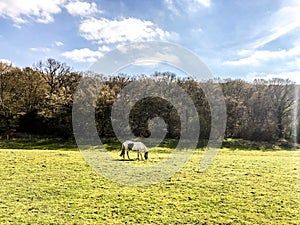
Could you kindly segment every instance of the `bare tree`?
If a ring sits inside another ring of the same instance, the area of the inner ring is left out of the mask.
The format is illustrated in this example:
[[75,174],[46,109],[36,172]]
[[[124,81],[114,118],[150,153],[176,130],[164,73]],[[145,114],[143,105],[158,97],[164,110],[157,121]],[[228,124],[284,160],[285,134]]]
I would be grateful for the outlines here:
[[273,78],[275,79],[269,80],[268,92],[270,96],[272,104],[272,109],[275,115],[277,130],[277,136],[279,139],[284,138],[286,125],[290,123],[289,119],[292,118],[290,114],[293,108],[294,100],[294,92],[295,84],[291,81],[277,78]]
[[39,61],[35,66],[35,68],[41,72],[43,76],[49,87],[49,92],[50,96],[56,92],[63,86],[67,76],[69,75],[71,70],[70,67],[65,64],[55,60],[55,59],[50,58],[45,61],[46,62]]

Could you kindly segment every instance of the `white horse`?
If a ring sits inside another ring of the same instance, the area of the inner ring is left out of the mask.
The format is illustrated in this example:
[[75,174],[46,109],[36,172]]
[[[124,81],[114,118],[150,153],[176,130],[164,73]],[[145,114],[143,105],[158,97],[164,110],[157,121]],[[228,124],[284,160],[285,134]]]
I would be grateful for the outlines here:
[[122,149],[122,151],[120,155],[122,157],[125,159],[125,154],[127,154],[128,159],[130,159],[129,154],[129,150],[137,151],[138,153],[138,161],[140,158],[139,156],[141,156],[141,158],[143,160],[142,152],[144,152],[144,156],[147,161],[148,157],[148,150],[146,146],[141,142],[139,142],[125,141],[122,145],[121,151]]

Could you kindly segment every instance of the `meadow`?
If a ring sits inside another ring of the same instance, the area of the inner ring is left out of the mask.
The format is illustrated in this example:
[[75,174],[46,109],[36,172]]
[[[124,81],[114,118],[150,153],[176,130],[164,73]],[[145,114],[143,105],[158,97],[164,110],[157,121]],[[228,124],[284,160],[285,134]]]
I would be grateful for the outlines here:
[[[34,149],[0,149],[0,176],[1,180],[0,197],[0,224],[204,224],[300,224],[300,180],[299,169],[300,155],[298,151],[288,150],[245,150],[221,149],[214,162],[207,170],[201,173],[198,172],[199,163],[204,153],[203,149],[196,150],[190,161],[176,174],[163,182],[150,186],[127,186],[112,182],[94,171],[86,162],[78,150],[72,148],[67,151],[63,145],[60,150]],[[150,150],[149,162],[137,161],[125,161],[134,164],[154,163],[168,155],[171,149],[164,148],[157,150]],[[119,151],[111,151],[115,158],[119,158]]]

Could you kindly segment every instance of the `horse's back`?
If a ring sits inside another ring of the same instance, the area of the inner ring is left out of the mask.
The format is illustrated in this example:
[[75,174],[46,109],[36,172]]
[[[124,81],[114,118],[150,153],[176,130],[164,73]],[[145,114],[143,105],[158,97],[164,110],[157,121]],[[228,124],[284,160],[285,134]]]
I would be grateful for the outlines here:
[[141,142],[134,142],[134,144],[133,148],[136,148],[133,150],[145,150],[145,145]]
[[123,144],[123,146],[130,150],[146,150],[146,146],[141,142],[125,141]]

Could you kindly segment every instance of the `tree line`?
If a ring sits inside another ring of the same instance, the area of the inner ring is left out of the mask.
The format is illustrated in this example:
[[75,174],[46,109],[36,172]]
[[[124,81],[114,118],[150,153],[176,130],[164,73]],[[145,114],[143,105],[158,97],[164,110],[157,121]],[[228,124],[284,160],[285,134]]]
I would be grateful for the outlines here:
[[[124,87],[133,82],[138,81],[147,82],[147,79],[178,85],[190,96],[198,112],[200,124],[200,138],[205,140],[209,137],[211,126],[211,115],[209,103],[202,88],[205,84],[219,85],[222,89],[226,106],[227,122],[225,137],[232,138],[239,138],[258,141],[273,141],[284,139],[289,141],[294,139],[294,133],[295,118],[300,118],[292,113],[295,106],[295,84],[289,80],[285,80],[276,78],[268,80],[258,79],[252,82],[236,79],[197,81],[191,78],[183,78],[169,72],[155,72],[150,77],[142,76],[132,76],[121,74],[115,76],[96,74],[92,72],[80,72],[74,71],[66,64],[50,58],[44,61],[40,61],[31,67],[19,68],[7,63],[0,62],[0,138],[22,137],[28,135],[34,135],[67,139],[73,139],[72,118],[72,109],[74,94],[81,79],[91,78],[96,79],[102,83],[96,102],[95,114],[97,129],[100,137],[114,137],[115,133],[112,126],[111,115],[112,106]],[[166,138],[180,138],[180,119],[176,110],[169,102],[158,96],[140,98],[137,104],[132,105],[129,118],[129,127],[137,137],[150,137],[149,121],[157,116],[163,119],[166,125]],[[299,126],[296,130],[299,134]]]

